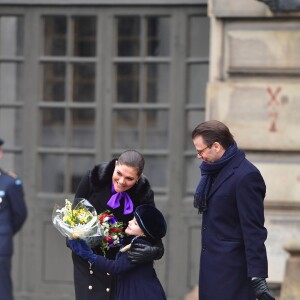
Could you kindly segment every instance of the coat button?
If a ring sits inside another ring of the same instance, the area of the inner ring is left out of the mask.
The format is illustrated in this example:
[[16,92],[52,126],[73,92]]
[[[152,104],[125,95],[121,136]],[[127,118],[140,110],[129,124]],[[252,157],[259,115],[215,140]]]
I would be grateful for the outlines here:
[[106,291],[109,292],[110,290],[110,288],[106,288]]
[[90,284],[88,288],[90,290],[92,290],[93,288]]
[[94,271],[90,270],[90,274],[93,274],[93,272]]
[[105,273],[109,276],[110,276],[110,273]]

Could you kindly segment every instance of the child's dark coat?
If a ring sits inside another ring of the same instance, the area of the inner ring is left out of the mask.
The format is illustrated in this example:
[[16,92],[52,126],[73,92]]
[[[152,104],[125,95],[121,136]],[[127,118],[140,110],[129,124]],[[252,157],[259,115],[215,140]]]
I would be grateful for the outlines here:
[[[96,261],[93,265],[92,268],[94,272],[101,271],[107,272],[116,276],[114,289],[113,293],[114,295],[113,299],[120,300],[159,300],[167,300],[162,286],[157,276],[152,262],[141,264],[135,264],[131,263],[126,252],[119,252],[116,260],[110,260],[98,255]],[[137,238],[135,242],[152,244],[143,238]]]

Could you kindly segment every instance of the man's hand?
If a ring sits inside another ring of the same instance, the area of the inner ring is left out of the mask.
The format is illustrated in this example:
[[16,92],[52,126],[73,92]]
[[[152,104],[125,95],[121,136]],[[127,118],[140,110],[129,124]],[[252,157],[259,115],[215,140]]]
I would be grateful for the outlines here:
[[128,256],[132,263],[143,263],[148,262],[159,259],[163,256],[164,250],[164,248],[162,242],[160,242],[152,246],[146,244],[138,243],[133,243],[131,246],[130,251],[128,251]]
[[251,282],[255,293],[256,298],[259,300],[275,300],[275,299],[271,294],[268,287],[265,279],[263,278],[258,278],[254,277]]

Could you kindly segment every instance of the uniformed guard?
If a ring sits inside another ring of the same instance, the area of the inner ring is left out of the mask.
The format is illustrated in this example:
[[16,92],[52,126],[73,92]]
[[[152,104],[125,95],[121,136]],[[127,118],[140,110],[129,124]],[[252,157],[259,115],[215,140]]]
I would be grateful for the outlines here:
[[[17,233],[22,228],[27,216],[27,210],[24,198],[24,194],[21,180],[12,172],[5,172],[0,167],[0,299],[7,300],[13,300],[13,290],[11,276],[11,270],[13,250],[13,235]],[[4,155],[2,147],[4,141],[0,138],[0,160]]]

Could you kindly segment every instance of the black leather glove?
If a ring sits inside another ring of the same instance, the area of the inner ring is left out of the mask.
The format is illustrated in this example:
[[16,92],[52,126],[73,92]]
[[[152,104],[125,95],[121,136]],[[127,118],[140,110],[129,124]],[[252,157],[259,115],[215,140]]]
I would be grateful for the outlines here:
[[252,278],[252,284],[255,294],[255,295],[258,300],[275,300],[275,299],[271,294],[268,287],[265,279],[263,278]]
[[128,251],[128,256],[132,263],[143,263],[151,261],[160,259],[163,256],[164,252],[164,247],[162,242],[160,239],[160,241],[151,246],[146,244],[138,243],[133,243],[131,246],[130,251]]

